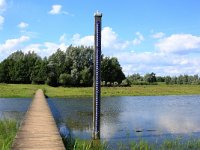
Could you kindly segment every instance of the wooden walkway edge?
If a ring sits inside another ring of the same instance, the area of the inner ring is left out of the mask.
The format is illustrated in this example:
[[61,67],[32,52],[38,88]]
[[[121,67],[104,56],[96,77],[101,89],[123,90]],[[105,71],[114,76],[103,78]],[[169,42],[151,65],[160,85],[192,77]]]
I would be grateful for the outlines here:
[[64,143],[63,145],[62,139],[58,131],[56,124],[49,107],[43,92],[40,88],[36,93],[34,98],[25,116],[25,118],[21,125],[17,134],[14,141],[11,149],[14,150],[65,150]]

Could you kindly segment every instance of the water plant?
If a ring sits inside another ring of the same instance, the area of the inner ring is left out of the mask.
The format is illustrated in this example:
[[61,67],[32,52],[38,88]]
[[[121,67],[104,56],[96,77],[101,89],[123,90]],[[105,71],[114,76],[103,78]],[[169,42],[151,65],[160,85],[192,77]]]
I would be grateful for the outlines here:
[[10,120],[0,120],[0,149],[3,150],[10,150],[11,146],[17,132],[19,125],[16,121]]
[[142,139],[141,139],[138,141],[133,141],[129,143],[119,142],[114,145],[110,143],[98,141],[90,140],[84,140],[69,138],[64,140],[65,141],[65,145],[67,150],[196,150],[200,149],[200,139],[193,139],[193,138],[186,140],[180,138],[174,139],[167,139],[162,142],[159,143],[155,142],[150,143]]

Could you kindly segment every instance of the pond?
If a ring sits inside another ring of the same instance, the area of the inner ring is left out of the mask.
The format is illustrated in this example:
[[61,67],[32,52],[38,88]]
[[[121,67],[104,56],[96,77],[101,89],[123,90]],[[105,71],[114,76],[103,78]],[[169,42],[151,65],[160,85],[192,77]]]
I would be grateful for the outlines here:
[[[200,137],[200,96],[196,95],[190,96],[137,96],[133,97],[129,96],[117,97],[103,97],[101,103],[101,138],[106,141],[119,141],[137,139],[143,139],[156,141],[168,138],[176,138],[177,136],[190,137]],[[58,124],[64,123],[71,132],[73,136],[83,139],[90,139],[92,134],[92,98],[74,98],[60,99],[57,98],[53,99],[48,99],[52,112]],[[9,118],[21,120],[26,112],[31,101],[31,99],[6,99],[0,98],[0,118]]]

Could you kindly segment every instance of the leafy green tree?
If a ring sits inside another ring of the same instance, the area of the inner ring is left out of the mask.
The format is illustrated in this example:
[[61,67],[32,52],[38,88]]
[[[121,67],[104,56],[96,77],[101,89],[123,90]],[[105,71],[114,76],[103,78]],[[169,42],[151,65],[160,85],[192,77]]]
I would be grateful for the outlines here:
[[9,73],[10,63],[8,59],[4,60],[4,61],[0,63],[0,83],[10,83],[10,77]]
[[177,84],[177,77],[175,76],[176,77],[171,77],[170,84]]
[[103,59],[101,63],[101,78],[103,82],[104,80],[106,86],[109,81],[111,83],[118,82],[119,85],[125,78],[125,76],[123,72],[122,73],[122,69],[117,59],[118,58],[112,57],[113,58],[107,57],[103,58]]
[[165,78],[161,76],[156,76],[156,81],[159,82],[165,82]]
[[47,77],[46,84],[52,86],[56,87],[57,85],[58,87],[58,77],[55,67],[56,69],[56,64],[54,62],[50,61],[49,63],[48,61],[47,68]]
[[127,78],[123,80],[121,84],[121,86],[122,86],[126,87],[131,86],[132,82],[131,84],[131,81]]
[[66,64],[68,69],[67,73],[70,73],[73,80],[72,84],[78,86],[80,85],[85,86],[90,86],[92,85],[93,73],[93,49],[90,47],[83,47],[85,46],[75,47],[71,46],[67,48],[66,53]]
[[59,83],[63,86],[71,86],[72,84],[72,78],[70,74],[64,73],[65,74],[61,74],[59,78]]
[[[0,63],[0,82],[11,83],[28,83],[41,84],[46,83],[51,86],[57,86],[61,85],[66,86],[92,86],[93,80],[93,51],[94,53],[93,47],[87,47],[81,46],[75,47],[70,45],[65,52],[59,49],[47,59],[47,58],[42,59],[42,58],[38,56],[35,52],[29,52],[25,54],[21,51],[17,51],[13,53],[6,59]],[[104,58],[102,54],[102,71],[101,69],[102,77],[102,81],[106,81],[106,85],[109,81],[112,84],[119,84],[126,78],[119,63],[117,59],[113,57],[111,58],[108,57]]]
[[25,55],[23,60],[24,62],[24,69],[26,73],[25,80],[25,82],[30,84],[31,82],[31,77],[32,71],[33,71],[37,60],[40,59],[41,59],[34,51],[30,52],[30,51],[26,54]]
[[8,75],[10,79],[9,83],[25,83],[26,78],[26,74],[24,74],[28,71],[24,69],[28,68],[24,66],[27,64],[25,64],[24,57],[25,56],[23,52],[21,51],[17,51],[15,52],[8,56],[9,57],[5,60],[9,63],[7,64],[8,66],[8,72],[7,77]]
[[21,50],[19,51],[17,51],[8,56],[8,58],[6,59],[17,61],[23,59],[25,55],[24,54]]
[[142,76],[138,73],[134,74],[133,74],[127,77],[127,78],[131,83],[133,85],[139,85],[144,83],[144,80]]
[[47,60],[45,57],[42,61],[42,59],[38,59],[35,63],[34,69],[33,70],[31,74],[31,80],[33,84],[44,84],[46,82],[47,78]]
[[61,51],[63,50],[58,49],[55,53],[50,56],[48,60],[50,62],[54,65],[54,69],[56,73],[56,75],[58,75],[57,79],[58,78],[60,77],[58,76],[66,71],[66,56],[65,52]]
[[93,82],[93,77],[90,69],[86,67],[85,66],[85,70],[84,68],[80,73],[81,77],[81,81],[80,81],[82,86],[92,86]]
[[165,78],[165,82],[167,85],[171,83],[171,77],[170,76],[166,76]]
[[[3,62],[2,69],[0,70],[4,70],[4,76],[2,72],[1,75],[2,77],[3,75],[5,79],[4,79],[6,83],[31,83],[31,74],[32,72],[36,61],[39,57],[36,53],[32,52],[27,52],[29,53],[25,54],[21,51],[18,51],[13,53]],[[6,67],[5,65],[6,63]]]
[[79,73],[78,69],[74,68],[76,69],[71,70],[72,84],[74,86],[79,86],[80,84],[80,71]]
[[152,73],[149,74],[148,72],[144,77],[145,81],[149,83],[150,84],[157,82],[156,81],[156,74],[152,72]]
[[183,75],[179,75],[181,76],[178,76],[177,80],[177,84],[183,84],[184,82],[183,83],[184,79]]

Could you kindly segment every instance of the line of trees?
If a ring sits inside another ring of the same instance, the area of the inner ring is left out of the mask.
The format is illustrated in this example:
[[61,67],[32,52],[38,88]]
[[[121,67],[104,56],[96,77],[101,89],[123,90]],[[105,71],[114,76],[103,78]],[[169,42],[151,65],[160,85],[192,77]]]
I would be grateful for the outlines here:
[[200,77],[197,75],[190,75],[184,74],[186,75],[172,76],[156,76],[156,74],[152,72],[153,73],[148,73],[143,76],[137,73],[129,76],[122,82],[125,82],[125,84],[132,85],[146,85],[153,84],[155,85],[159,83],[157,82],[162,82],[168,84],[166,85],[172,84],[170,85],[177,84],[188,84],[199,85],[200,83]]
[[[92,86],[93,82],[93,47],[87,47],[81,46],[79,47],[69,46],[66,51],[62,51],[59,49],[53,54],[49,57],[42,58],[34,52],[23,53],[22,51],[17,51],[13,53],[0,63],[0,83],[8,83],[21,84],[19,83],[28,84],[47,84],[51,86]],[[117,58],[113,57],[104,57],[102,54],[101,71],[101,76],[102,84],[106,86],[112,86],[114,85],[121,86],[142,85],[157,84],[158,82],[162,82],[168,84],[200,84],[200,77],[197,75],[191,75],[167,76],[158,76],[154,73],[148,73],[143,76],[137,73],[129,76],[126,78],[119,63]]]
[[[69,46],[66,51],[62,51],[59,49],[53,54],[48,58],[47,57],[43,58],[39,56],[34,52],[29,52],[26,54],[21,51],[14,52],[7,58],[0,63],[0,83],[13,83],[17,84],[21,83],[28,84],[32,83],[35,84],[47,84],[51,86],[92,86],[93,82],[93,47],[87,47],[81,46],[79,47]],[[101,78],[105,85],[117,83],[119,85],[126,78],[119,63],[116,57],[104,57],[102,54],[102,59],[101,66],[102,64],[101,73]]]

